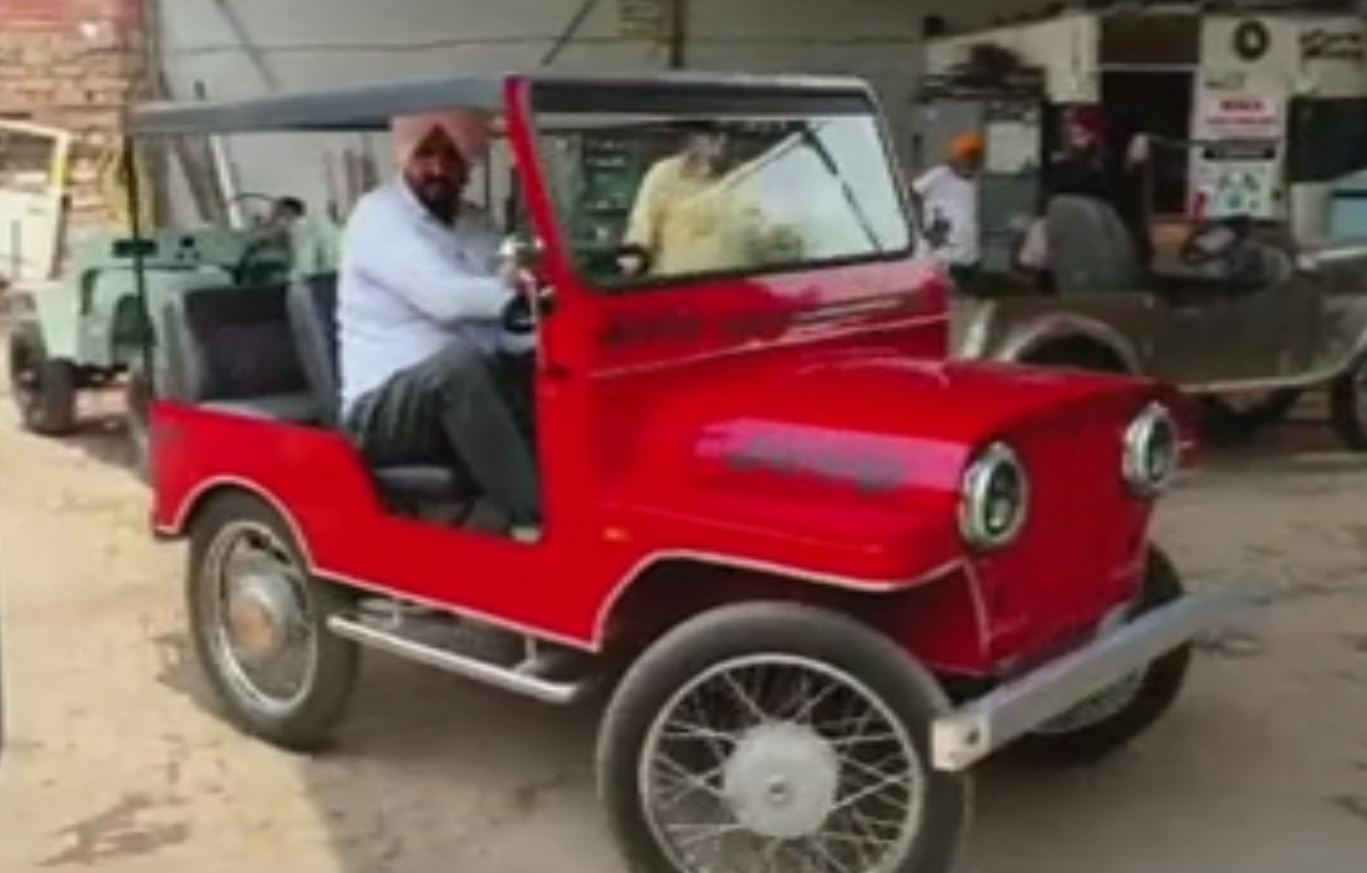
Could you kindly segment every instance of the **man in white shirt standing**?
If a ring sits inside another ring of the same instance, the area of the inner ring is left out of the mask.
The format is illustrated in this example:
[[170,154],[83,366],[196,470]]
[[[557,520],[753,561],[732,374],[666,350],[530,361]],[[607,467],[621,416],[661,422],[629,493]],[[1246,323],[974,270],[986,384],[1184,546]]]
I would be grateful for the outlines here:
[[978,268],[980,257],[977,177],[983,154],[983,142],[980,134],[969,132],[956,137],[950,144],[947,163],[929,169],[913,183],[913,189],[920,202],[924,233],[936,256],[945,264],[956,283],[962,284],[972,280]]
[[471,165],[483,158],[488,148],[488,123],[479,115],[456,113],[396,118],[392,131],[400,173],[397,179],[361,198],[347,223],[339,281],[338,321],[343,422],[366,459],[375,465],[445,462],[466,468],[479,485],[484,502],[501,511],[501,526],[518,539],[533,537],[539,521],[537,476],[533,453],[500,389],[497,354],[503,312],[516,293],[511,265],[501,272],[497,266],[498,232],[483,213],[461,200]]

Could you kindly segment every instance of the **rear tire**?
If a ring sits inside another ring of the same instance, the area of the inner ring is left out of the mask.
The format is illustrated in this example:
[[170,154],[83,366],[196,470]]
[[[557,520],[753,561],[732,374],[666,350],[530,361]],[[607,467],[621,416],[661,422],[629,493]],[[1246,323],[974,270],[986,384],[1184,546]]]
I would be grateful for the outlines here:
[[129,367],[125,385],[125,421],[131,449],[133,470],[143,483],[151,483],[149,417],[152,387],[143,366],[138,362]]
[[[619,850],[634,873],[695,873],[712,867],[696,853],[709,849],[721,854],[751,848],[771,860],[787,856],[819,870],[812,858],[853,850],[833,835],[836,824],[851,816],[846,828],[863,829],[874,860],[855,867],[899,873],[943,873],[951,868],[969,819],[971,779],[965,774],[933,770],[928,747],[929,725],[950,706],[935,680],[889,639],[842,615],[796,604],[753,603],[719,608],[684,622],[657,641],[631,666],[608,706],[597,744],[597,783]],[[731,819],[708,838],[695,825],[668,821],[690,799],[688,812],[699,802],[717,807],[715,815]],[[858,759],[865,752],[884,766],[875,767]],[[877,836],[868,827],[887,829]]]
[[16,326],[10,340],[8,364],[12,395],[25,428],[35,433],[52,436],[68,434],[75,429],[78,374],[75,365],[67,360],[50,358],[47,353],[39,325],[33,321],[25,321]]
[[1345,373],[1331,383],[1329,393],[1331,425],[1345,446],[1354,451],[1367,451],[1367,355],[1355,361]]
[[1300,389],[1281,389],[1268,392],[1256,401],[1245,406],[1235,406],[1220,396],[1212,395],[1201,397],[1199,402],[1203,415],[1204,428],[1211,437],[1223,441],[1233,441],[1251,438],[1260,429],[1279,423],[1285,419],[1300,400],[1302,393]]
[[[349,703],[357,678],[358,653],[356,644],[335,635],[326,627],[329,616],[349,609],[352,597],[343,588],[311,577],[292,532],[275,511],[254,496],[235,491],[215,498],[195,516],[191,528],[186,590],[190,634],[198,659],[230,722],[245,732],[292,751],[312,751],[328,744]],[[273,669],[292,675],[298,687],[279,692],[253,671]],[[289,646],[289,655],[302,655],[302,662],[292,663],[282,648]],[[251,648],[277,651],[242,652]]]
[[[1191,656],[1191,646],[1187,643],[1150,663],[1127,689],[1125,682],[1098,695],[1059,717],[1054,726],[1022,737],[1013,745],[1013,751],[1039,762],[1058,765],[1078,765],[1094,763],[1126,745],[1149,728],[1173,706],[1186,682]],[[1135,613],[1141,614],[1180,598],[1184,591],[1179,575],[1168,557],[1158,547],[1150,547],[1146,576]]]
[[1052,341],[1021,356],[1018,360],[1023,365],[1049,368],[1068,369],[1122,375],[1133,375],[1120,354],[1096,341],[1078,337]]

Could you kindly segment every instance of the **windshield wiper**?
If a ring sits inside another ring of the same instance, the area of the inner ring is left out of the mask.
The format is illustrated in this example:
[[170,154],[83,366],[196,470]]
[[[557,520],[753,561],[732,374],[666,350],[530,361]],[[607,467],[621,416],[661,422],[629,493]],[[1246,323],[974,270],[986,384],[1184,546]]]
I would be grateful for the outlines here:
[[804,126],[800,134],[801,139],[814,151],[827,171],[837,182],[844,197],[860,225],[869,243],[877,253],[884,253],[886,249],[879,239],[866,213],[852,187],[840,169],[829,149],[817,134],[814,127]]

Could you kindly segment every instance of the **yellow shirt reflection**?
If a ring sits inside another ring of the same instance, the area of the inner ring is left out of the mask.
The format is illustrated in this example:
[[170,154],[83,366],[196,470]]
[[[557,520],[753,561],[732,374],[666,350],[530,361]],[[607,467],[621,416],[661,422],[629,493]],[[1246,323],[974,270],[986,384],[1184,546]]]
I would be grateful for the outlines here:
[[744,184],[754,176],[745,165],[720,177],[698,169],[683,156],[675,156],[656,162],[644,177],[629,220],[624,242],[643,246],[652,256],[651,274],[670,275],[749,269],[791,257],[796,253],[783,251],[788,245],[774,246],[775,242],[791,243],[790,239],[775,240],[767,227],[753,184]]

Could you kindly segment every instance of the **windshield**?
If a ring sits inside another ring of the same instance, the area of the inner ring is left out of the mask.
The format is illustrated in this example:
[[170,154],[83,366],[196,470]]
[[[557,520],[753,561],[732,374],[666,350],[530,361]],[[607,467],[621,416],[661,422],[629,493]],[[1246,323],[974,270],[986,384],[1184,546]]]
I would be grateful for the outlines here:
[[620,288],[673,283],[706,276],[747,274],[905,255],[911,244],[909,221],[889,163],[877,117],[865,100],[859,111],[815,105],[811,112],[795,111],[790,99],[785,112],[702,117],[696,112],[540,113],[540,151],[564,237],[583,278],[599,287]]

